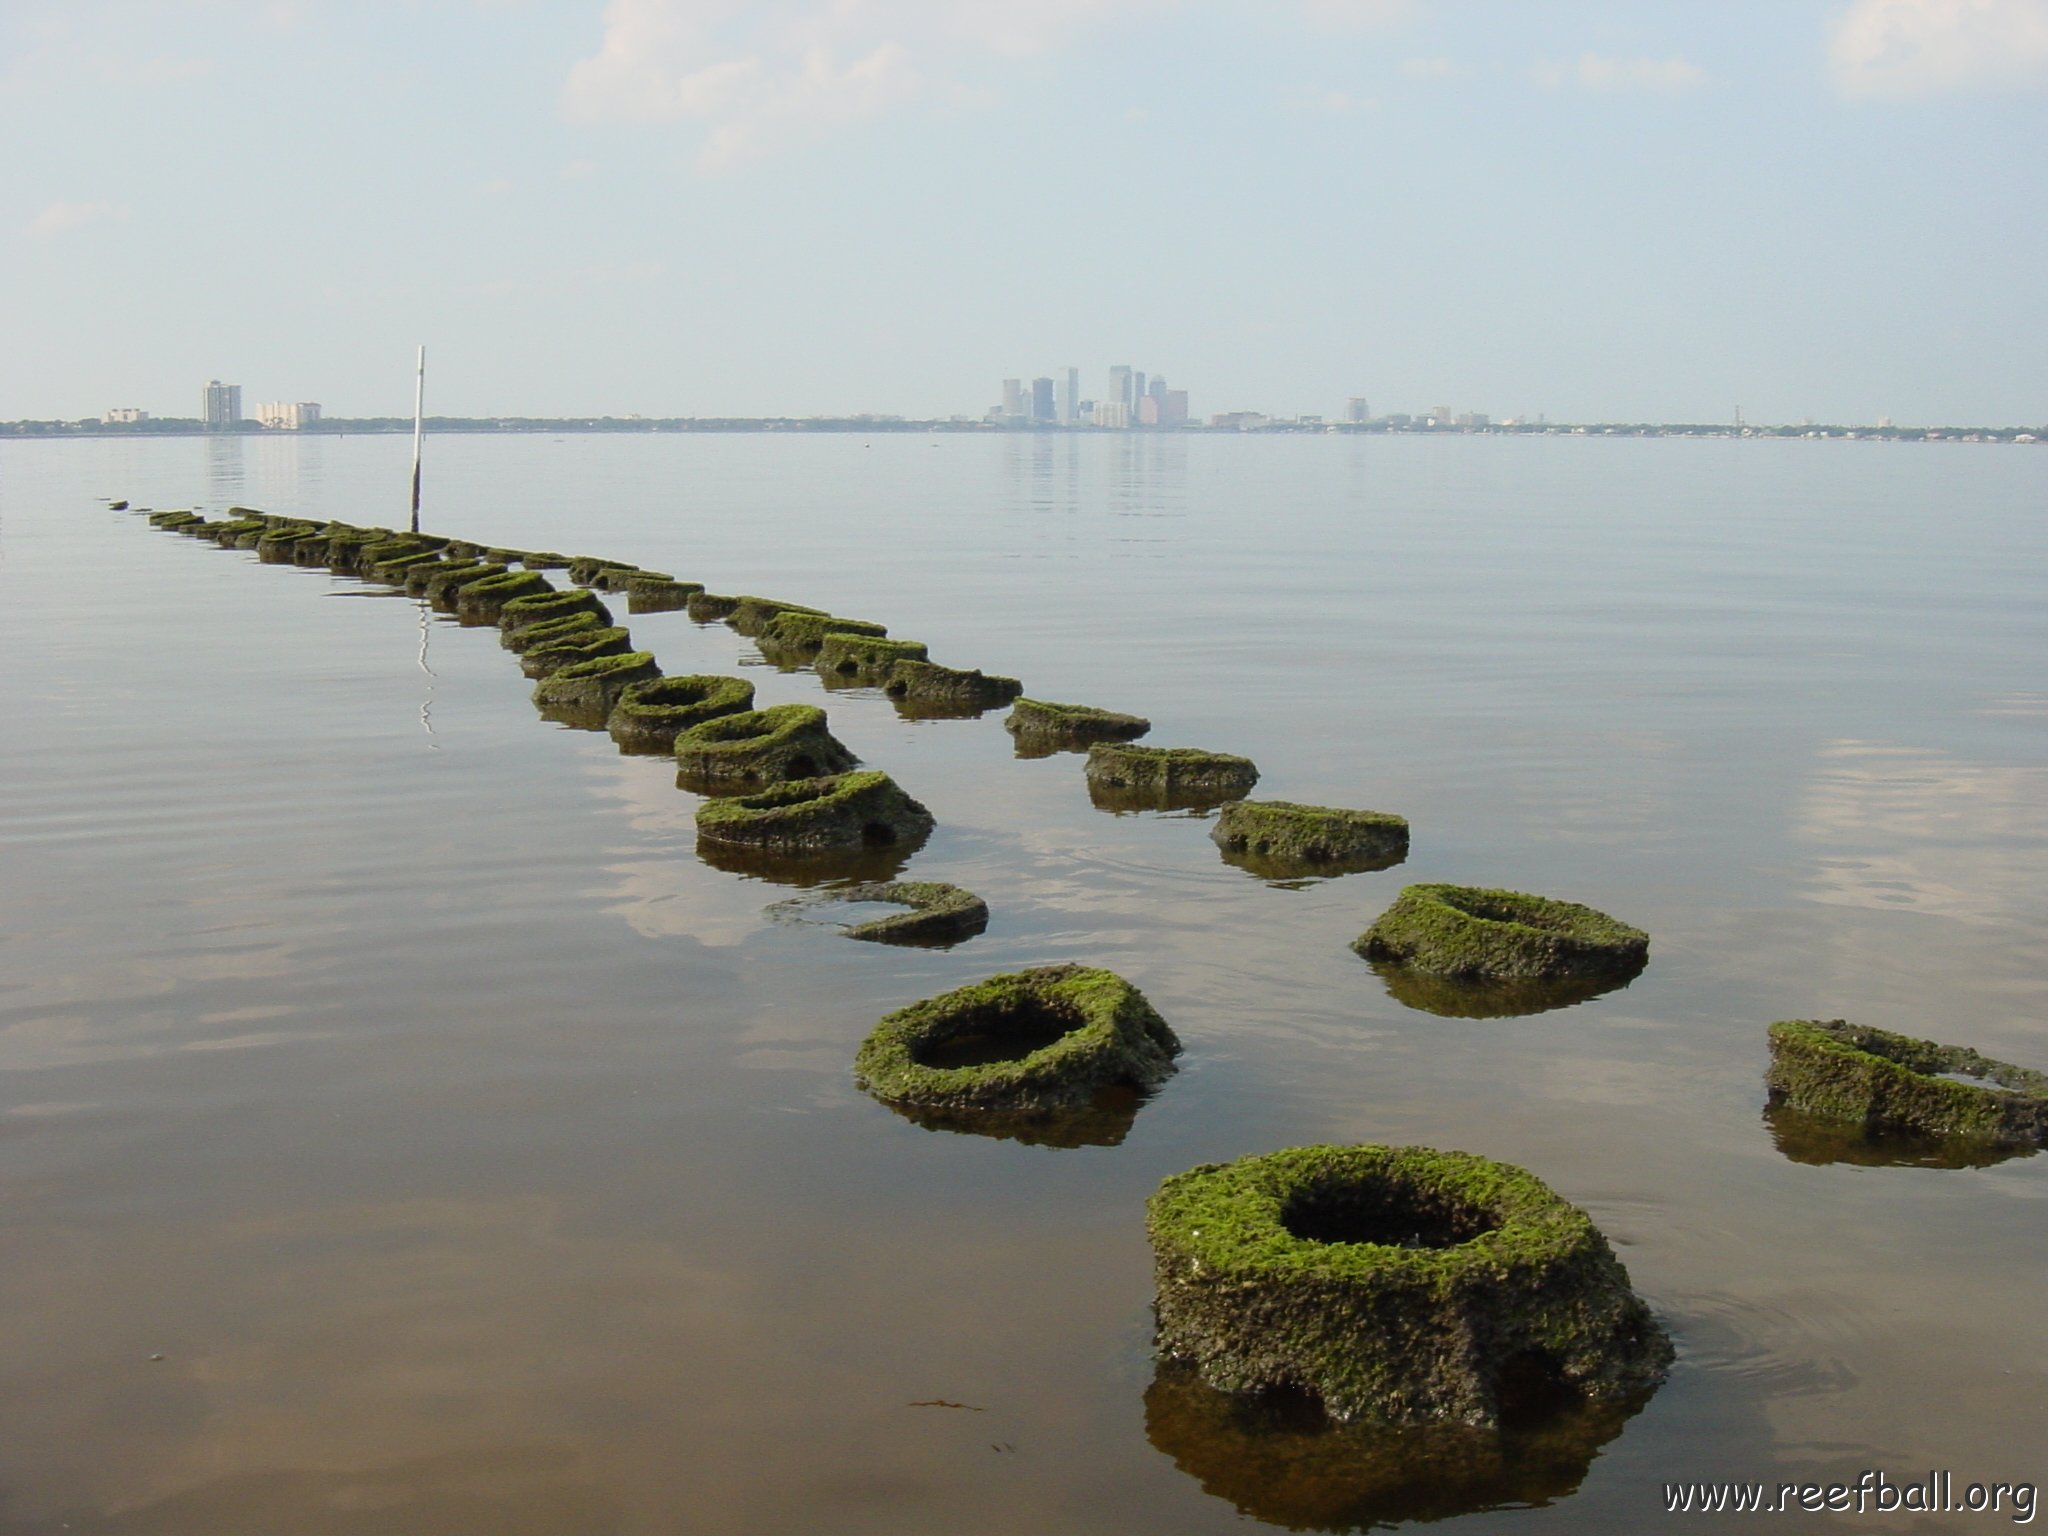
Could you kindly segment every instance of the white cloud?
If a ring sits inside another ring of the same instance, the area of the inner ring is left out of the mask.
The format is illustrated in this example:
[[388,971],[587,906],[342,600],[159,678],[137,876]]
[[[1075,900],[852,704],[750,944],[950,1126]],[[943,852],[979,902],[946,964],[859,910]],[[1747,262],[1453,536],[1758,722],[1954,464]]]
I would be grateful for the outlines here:
[[693,119],[707,129],[699,165],[716,171],[794,143],[807,142],[918,101],[961,104],[982,98],[957,77],[977,59],[1040,54],[1078,30],[1126,15],[1167,9],[1176,0],[1040,0],[1036,5],[984,0],[610,0],[598,52],[572,66],[563,105],[573,119],[657,123]]
[[1706,72],[1682,57],[1655,59],[1644,57],[1625,59],[1586,52],[1573,62],[1539,61],[1531,70],[1531,77],[1550,90],[1570,86],[1603,91],[1679,92],[1703,84]]
[[79,203],[57,202],[49,205],[27,226],[30,237],[46,239],[93,222],[106,219],[124,220],[128,215],[126,207],[104,202]]
[[1829,61],[1839,90],[1853,97],[1910,97],[1951,90],[2020,88],[2048,81],[2048,0],[1858,0],[1832,20]]

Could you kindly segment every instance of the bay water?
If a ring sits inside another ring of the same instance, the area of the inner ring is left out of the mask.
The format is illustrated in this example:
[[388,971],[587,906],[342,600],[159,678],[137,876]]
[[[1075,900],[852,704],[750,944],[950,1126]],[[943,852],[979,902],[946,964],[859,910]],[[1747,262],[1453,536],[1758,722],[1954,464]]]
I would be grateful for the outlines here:
[[[875,690],[833,690],[678,612],[622,618],[668,673],[740,672],[767,702],[823,703],[840,738],[932,809],[939,828],[904,868],[985,896],[989,931],[945,951],[866,945],[772,911],[802,888],[703,861],[672,765],[538,719],[513,656],[403,593],[162,534],[102,500],[402,523],[410,443],[398,437],[17,441],[0,445],[0,1532],[1198,1532],[1439,1519],[1471,1531],[1636,1531],[1662,1519],[1666,1482],[2039,1479],[2047,1396],[2048,1159],[1873,1145],[1764,1113],[1765,1026],[1779,1017],[1845,1017],[2048,1068],[2048,463],[2028,446],[1574,437],[759,434],[442,436],[427,442],[427,528],[459,539],[602,555],[886,624],[945,663],[1022,677],[1029,695],[1147,714],[1153,742],[1248,754],[1262,770],[1255,796],[1399,812],[1414,829],[1404,865],[1326,880],[1270,880],[1220,858],[1207,813],[1113,814],[1091,804],[1077,755],[1017,758],[999,719],[907,720]],[[1524,1165],[1593,1214],[1679,1346],[1673,1376],[1640,1410],[1565,1436],[1437,1459],[1247,1420],[1154,1368],[1143,1200],[1166,1174],[1281,1146],[1349,1139],[1454,1147]],[[1111,1144],[1052,1146],[920,1126],[857,1091],[852,1053],[883,1013],[985,975],[1063,960],[1110,967],[1140,986],[1185,1044],[1180,1071]],[[1348,946],[1407,882],[1497,885],[1583,901],[1650,931],[1650,966],[1628,987],[1546,1013],[1466,1018],[1406,1005]],[[1912,1530],[1987,1529],[1985,1516],[1933,1514]]]

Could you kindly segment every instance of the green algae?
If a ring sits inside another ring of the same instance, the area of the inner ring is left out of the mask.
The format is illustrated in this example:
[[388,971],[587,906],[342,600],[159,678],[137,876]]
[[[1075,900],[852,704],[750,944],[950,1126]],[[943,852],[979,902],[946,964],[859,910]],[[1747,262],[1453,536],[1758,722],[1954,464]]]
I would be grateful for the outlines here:
[[753,710],[754,686],[742,678],[718,675],[687,675],[634,684],[621,694],[606,724],[610,734],[624,752],[672,753],[676,734],[706,721]]
[[594,625],[547,636],[521,651],[521,670],[526,677],[534,679],[548,678],[575,664],[628,654],[634,650],[629,632],[622,627]]
[[429,570],[447,564],[437,551],[417,552],[378,562],[369,573],[374,580],[388,584],[409,588],[411,573],[416,569],[425,568]]
[[408,593],[415,596],[426,596],[430,587],[438,577],[451,573],[464,575],[485,570],[481,561],[445,559],[437,563],[423,563],[412,567],[406,572],[403,584]]
[[698,840],[769,850],[785,854],[803,854],[917,843],[931,831],[934,821],[924,806],[903,792],[886,773],[870,770],[787,781],[729,798],[707,800],[696,809]]
[[590,586],[601,571],[608,570],[632,571],[639,568],[630,563],[597,556],[571,556],[566,566],[568,578],[572,583],[581,586]]
[[187,509],[172,509],[148,513],[146,520],[150,526],[165,529],[176,529],[192,523],[202,521],[198,514]]
[[[1966,1046],[1943,1044],[1844,1021],[1786,1020],[1769,1027],[1770,1064],[1766,1079],[1771,1103],[1876,1131],[1904,1132],[2014,1145],[2048,1145],[2048,1073],[1989,1058]],[[1957,1074],[1977,1080],[1963,1083],[1940,1074]]]
[[[267,529],[261,519],[247,518],[224,520],[205,525],[202,536],[207,537],[224,547],[237,547],[239,541],[246,537],[251,548]],[[180,530],[188,533],[200,531],[194,526],[188,526]]]
[[629,612],[634,614],[673,611],[685,608],[691,595],[702,590],[702,584],[645,572],[630,573],[626,585]]
[[1210,836],[1226,854],[1255,865],[1259,871],[1284,870],[1294,873],[1351,872],[1389,868],[1405,859],[1409,845],[1409,827],[1405,818],[1387,813],[1269,801],[1246,801],[1226,805],[1219,813]]
[[1148,1204],[1147,1227],[1154,1252],[1159,1352],[1219,1391],[1308,1393],[1333,1421],[1498,1425],[1532,1387],[1595,1401],[1626,1401],[1656,1384],[1673,1357],[1670,1345],[1591,1219],[1518,1166],[1429,1147],[1302,1146],[1168,1177]]
[[692,726],[676,735],[674,748],[681,788],[704,792],[837,774],[852,768],[858,759],[828,731],[825,711],[811,705],[789,704],[722,716]]
[[828,678],[877,684],[884,683],[898,661],[928,659],[927,647],[921,642],[854,634],[830,633],[823,637],[815,661],[815,670]]
[[516,598],[555,591],[552,585],[540,572],[511,571],[465,583],[457,590],[456,613],[461,622],[475,625],[496,624],[504,607]]
[[470,564],[445,564],[439,568],[430,568],[420,592],[438,610],[451,613],[456,608],[461,590],[471,584],[507,574],[505,566],[492,562],[478,562]]
[[722,621],[730,617],[743,599],[737,596],[718,594],[700,591],[691,594],[686,598],[685,606],[689,619],[700,624],[708,624]]
[[506,603],[499,612],[498,624],[501,631],[511,633],[531,625],[582,613],[590,613],[607,625],[612,622],[611,612],[599,598],[588,590],[558,590],[517,597]]
[[500,645],[506,649],[519,654],[553,643],[570,636],[611,627],[594,611],[582,610],[559,618],[540,622],[510,631],[500,629]]
[[1079,751],[1099,742],[1129,741],[1146,735],[1152,723],[1144,717],[1087,706],[1066,704],[1020,697],[1015,700],[1004,725],[1014,739],[1016,754],[1021,757],[1043,757],[1059,751]]
[[778,614],[791,611],[805,613],[822,614],[822,610],[781,600],[751,595],[742,595],[733,600],[733,605],[726,617],[726,621],[736,632],[749,637],[757,637]]
[[1514,891],[1442,884],[1408,885],[1381,917],[1351,947],[1367,959],[1393,962],[1435,975],[1509,978],[1632,977],[1647,963],[1648,935],[1588,906]]
[[405,536],[397,536],[356,543],[350,553],[349,568],[361,575],[372,576],[380,564],[413,555],[431,554],[438,558],[438,549],[419,539]]
[[986,902],[972,892],[948,883],[923,881],[860,882],[839,886],[779,905],[778,912],[805,911],[825,903],[886,903],[903,905],[906,911],[843,927],[845,937],[863,941],[931,947],[948,947],[985,931],[990,915]]
[[974,716],[987,709],[1008,704],[1020,695],[1022,684],[1014,678],[984,673],[977,669],[955,669],[912,657],[894,661],[883,683],[884,692],[908,714],[931,716]]
[[1150,1092],[1172,1075],[1181,1044],[1136,987],[1110,971],[1067,964],[989,977],[890,1013],[865,1038],[855,1058],[856,1081],[869,1093],[887,1102],[966,1114],[1058,1111],[1091,1107],[1100,1089],[1115,1086]]
[[265,563],[289,564],[293,562],[295,550],[300,541],[315,535],[318,531],[311,524],[286,524],[269,526],[258,539],[255,546],[260,560]]
[[[651,652],[629,651],[592,656],[566,665],[539,680],[532,699],[545,718],[582,729],[603,729],[614,704],[627,686],[659,677],[661,672]],[[531,664],[538,653],[528,651],[521,665]]]
[[1258,768],[1246,757],[1191,748],[1150,747],[1118,742],[1097,742],[1089,748],[1084,771],[1093,804],[1108,810],[1169,809],[1207,806],[1242,797],[1258,782]]
[[840,633],[881,638],[887,635],[886,626],[869,621],[845,618],[802,610],[784,608],[769,618],[761,627],[757,639],[804,655],[815,656],[827,634]]
[[604,565],[593,572],[588,585],[597,590],[612,592],[627,592],[631,581],[636,578],[667,582],[675,580],[671,573],[645,570],[636,566]]

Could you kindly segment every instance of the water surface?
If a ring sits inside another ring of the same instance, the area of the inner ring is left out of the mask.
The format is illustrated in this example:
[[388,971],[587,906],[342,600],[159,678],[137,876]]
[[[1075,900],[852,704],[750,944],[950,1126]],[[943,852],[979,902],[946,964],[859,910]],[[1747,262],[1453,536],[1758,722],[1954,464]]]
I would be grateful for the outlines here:
[[[999,720],[907,720],[874,691],[833,691],[676,612],[627,620],[669,673],[745,670],[764,702],[824,703],[838,735],[933,809],[939,828],[906,868],[987,897],[990,930],[948,950],[871,946],[767,911],[795,887],[702,862],[672,767],[537,718],[513,656],[403,596],[155,532],[95,500],[397,519],[410,445],[398,437],[0,444],[0,1274],[0,1531],[1185,1533],[1444,1517],[1478,1531],[1640,1531],[1677,1478],[2038,1478],[2048,1344],[2038,1322],[2047,1160],[1852,1146],[1763,1116],[1764,1025],[1780,1017],[1847,1017],[2048,1067],[2047,457],[2023,447],[1694,440],[751,436],[431,439],[427,525],[450,536],[597,554],[881,621],[950,664],[1022,676],[1033,695],[1149,714],[1155,741],[1252,755],[1266,797],[1398,811],[1414,826],[1405,864],[1331,879],[1277,880],[1222,859],[1205,814],[1098,811],[1072,755],[1017,760]],[[1153,1371],[1142,1201],[1163,1176],[1199,1162],[1333,1138],[1423,1142],[1521,1162],[1594,1214],[1681,1347],[1674,1377],[1640,1412],[1593,1415],[1502,1446],[1295,1443]],[[1106,1134],[1064,1145],[907,1120],[852,1087],[853,1048],[882,1013],[995,971],[1066,960],[1111,966],[1141,986],[1188,1047],[1178,1076]],[[1408,881],[1498,884],[1592,903],[1652,933],[1651,964],[1630,986],[1535,1012],[1398,995],[1346,947]]]

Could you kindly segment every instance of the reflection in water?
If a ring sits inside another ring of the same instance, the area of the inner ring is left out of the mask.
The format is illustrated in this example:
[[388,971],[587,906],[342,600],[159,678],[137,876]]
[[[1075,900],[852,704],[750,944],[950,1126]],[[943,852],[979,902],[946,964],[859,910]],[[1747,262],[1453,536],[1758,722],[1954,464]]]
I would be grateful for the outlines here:
[[186,1536],[195,1532],[289,1532],[296,1536],[408,1536],[429,1530],[439,1536],[561,1536],[568,1531],[596,1536],[622,1529],[622,1512],[615,1499],[578,1475],[576,1454],[543,1445],[435,1456],[349,1471],[303,1469],[244,1473],[222,1477],[153,1502],[104,1515],[86,1511],[66,1513],[45,1528],[88,1536]]
[[1091,802],[1096,809],[1120,815],[1151,811],[1208,810],[1244,798],[1249,792],[1249,786],[1226,789],[1188,787],[1166,789],[1107,786],[1091,782],[1088,787]]
[[975,1135],[1051,1148],[1110,1147],[1121,1145],[1149,1095],[1133,1087],[1119,1084],[1100,1087],[1089,1104],[1057,1110],[1015,1111],[950,1110],[880,1100],[899,1115],[928,1131]]
[[220,505],[233,504],[255,499],[245,495],[245,454],[243,437],[235,433],[209,433],[201,439],[205,456],[204,473],[208,500]]
[[1908,1167],[1938,1169],[1982,1168],[2034,1154],[2038,1148],[1982,1141],[1974,1138],[1932,1136],[1903,1132],[1867,1130],[1861,1123],[1816,1115],[1774,1103],[1762,1115],[1779,1152],[1792,1162],[1818,1166]]
[[1270,884],[1296,888],[1311,885],[1320,880],[1352,873],[1376,872],[1394,868],[1406,861],[1407,849],[1376,856],[1360,856],[1348,859],[1312,860],[1295,859],[1243,849],[1218,847],[1222,861]]
[[2028,906],[2038,890],[2041,853],[2048,844],[2048,769],[1977,763],[1939,751],[1838,739],[1819,749],[1820,761],[1795,822],[1795,836],[1831,850],[1818,857],[1809,897],[1822,903],[1938,915],[1972,921],[1999,921]]
[[1575,1493],[1597,1455],[1648,1400],[1571,1406],[1534,1424],[1495,1430],[1458,1426],[1393,1427],[1333,1424],[1313,1403],[1278,1395],[1252,1396],[1216,1392],[1183,1367],[1163,1363],[1145,1395],[1147,1439],[1214,1497],[1226,1501],[1246,1517],[1300,1531],[1353,1532],[1409,1521],[1437,1521],[1499,1508],[1539,1507]]
[[880,847],[820,853],[796,854],[775,853],[700,839],[696,851],[705,864],[723,871],[781,884],[808,887],[846,881],[883,882],[895,879],[919,847],[922,838]]
[[905,720],[978,720],[992,708],[1001,711],[1007,709],[1008,705],[990,705],[962,702],[916,701],[890,695],[890,700],[898,717]]
[[429,748],[438,752],[439,746],[433,739],[432,707],[434,695],[434,681],[437,676],[429,662],[430,636],[432,624],[432,609],[425,599],[418,601],[419,625],[419,646],[416,660],[420,670],[428,679],[420,709],[420,722],[429,739]]
[[1521,1016],[1568,1008],[1627,987],[1644,970],[1646,959],[1625,973],[1601,976],[1548,979],[1499,979],[1450,977],[1426,974],[1392,962],[1374,961],[1371,966],[1395,1000],[1412,1009],[1452,1018],[1497,1018]]

